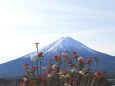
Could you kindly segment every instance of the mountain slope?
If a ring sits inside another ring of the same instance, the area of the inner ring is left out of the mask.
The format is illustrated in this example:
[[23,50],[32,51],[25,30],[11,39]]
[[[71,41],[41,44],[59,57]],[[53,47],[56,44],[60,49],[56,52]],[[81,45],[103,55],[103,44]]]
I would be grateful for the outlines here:
[[[98,69],[112,70],[115,70],[115,64],[114,66],[115,61],[115,57],[113,56],[108,55],[103,53],[101,53],[89,48],[81,43],[69,37],[63,37],[58,40],[52,43],[51,44],[40,49],[39,48],[39,52],[43,52],[44,54],[44,65],[46,65],[48,61],[48,58],[54,58],[54,55],[59,55],[63,53],[64,51],[68,51],[70,52],[69,55],[71,58],[71,53],[74,52],[78,52],[79,58],[81,55],[84,59],[93,58],[91,57],[96,56],[98,57],[100,61],[98,67]],[[21,76],[25,73],[24,71],[23,64],[27,62],[31,64],[30,57],[35,57],[37,53],[36,52],[36,51],[33,52],[19,58],[8,62],[0,65],[0,77],[2,78],[6,78],[17,77]]]

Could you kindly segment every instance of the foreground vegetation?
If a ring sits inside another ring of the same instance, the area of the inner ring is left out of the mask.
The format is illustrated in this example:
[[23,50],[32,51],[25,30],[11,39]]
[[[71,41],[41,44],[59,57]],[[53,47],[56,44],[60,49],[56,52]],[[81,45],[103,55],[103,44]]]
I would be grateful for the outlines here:
[[[44,66],[43,65],[43,57],[44,57],[42,52],[38,53],[38,44],[40,43],[35,43],[36,45],[37,51],[37,55],[36,57],[32,57],[30,58],[32,62],[32,67],[29,67],[30,64],[28,63],[24,63],[24,69],[26,73],[27,74],[23,75],[23,82],[20,83],[20,86],[111,86],[111,84],[104,78],[104,74],[107,72],[104,70],[100,71],[100,72],[98,71],[94,73],[92,73],[90,72],[91,68],[90,67],[93,60],[95,63],[94,67],[97,67],[97,65],[99,61],[97,57],[95,56],[90,59],[90,58],[85,61],[83,61],[85,60],[81,57],[78,58],[78,53],[76,52],[72,52],[73,58],[72,56],[71,59],[68,55],[68,53],[72,53],[68,51],[66,51],[61,55],[55,55],[53,59],[49,59],[48,65]],[[56,64],[53,64],[53,61],[56,61]],[[76,60],[76,64],[75,62]]]

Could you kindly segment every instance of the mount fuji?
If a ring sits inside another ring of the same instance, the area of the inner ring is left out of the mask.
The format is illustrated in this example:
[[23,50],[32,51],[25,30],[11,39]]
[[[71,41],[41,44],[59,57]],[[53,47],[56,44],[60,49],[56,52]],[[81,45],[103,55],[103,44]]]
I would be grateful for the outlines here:
[[[39,52],[43,52],[44,58],[44,64],[45,66],[48,62],[49,57],[50,58],[54,58],[54,55],[61,55],[64,51],[68,51],[70,52],[69,55],[71,58],[71,52],[76,52],[78,53],[78,57],[83,57],[85,60],[89,58],[94,59],[91,57],[96,56],[97,56],[99,60],[99,61],[97,69],[102,69],[106,70],[113,71],[115,70],[115,56],[112,56],[99,52],[89,48],[83,44],[72,38],[68,37],[63,37],[59,39],[52,43],[47,46],[43,47],[44,48],[39,49]],[[1,64],[0,65],[0,78],[16,78],[20,77],[25,74],[24,68],[23,65],[24,63],[28,63],[32,64],[31,63],[30,57],[35,57],[37,53],[37,51],[33,51],[35,52],[32,52],[26,55],[14,60]]]

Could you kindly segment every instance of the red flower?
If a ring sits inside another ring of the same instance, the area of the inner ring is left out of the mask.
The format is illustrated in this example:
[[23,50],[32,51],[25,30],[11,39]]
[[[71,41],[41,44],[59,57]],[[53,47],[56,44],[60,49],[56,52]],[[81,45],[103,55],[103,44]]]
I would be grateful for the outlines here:
[[32,69],[37,69],[39,67],[35,66],[32,66]]
[[72,61],[71,59],[68,63],[70,63],[68,64],[72,63]]
[[84,60],[80,58],[79,60],[78,58],[78,62],[84,63]]
[[24,63],[24,66],[28,66],[30,64],[28,63]]
[[37,45],[40,43],[37,43],[39,42],[35,43]]
[[32,85],[36,84],[33,82],[35,81],[31,81],[27,84]]
[[103,71],[101,72],[105,74],[107,72],[105,70],[101,70]]
[[49,61],[52,61],[54,59],[49,59]]
[[41,51],[39,54],[38,52],[38,56],[42,56],[43,53]]
[[97,58],[97,56],[92,57],[95,58]]
[[27,75],[23,75],[22,77],[27,77]]
[[74,67],[77,67],[77,65],[74,65]]
[[101,76],[97,76],[93,78],[93,80],[98,81],[103,77]]
[[53,67],[58,70],[60,67],[58,66]]
[[66,68],[61,68],[64,70],[66,70]]
[[89,58],[86,62],[86,64],[90,64],[92,60]]
[[72,52],[73,55],[76,55],[78,53],[76,52]]
[[70,51],[65,51],[65,53],[68,53]]
[[51,72],[49,71],[43,71],[43,73],[48,74]]
[[43,78],[42,80],[43,82],[48,80],[46,79],[48,78]]
[[87,68],[87,70],[90,70],[90,68]]
[[41,78],[40,74],[39,74],[35,76],[37,77],[35,78]]
[[61,61],[61,59],[57,59],[56,61]]
[[67,58],[69,56],[66,55],[64,55],[62,56]]
[[77,58],[78,56],[79,55],[74,55],[73,58]]
[[57,55],[53,56],[55,57],[55,59],[61,58],[59,57],[62,55]]
[[25,84],[26,83],[22,82],[21,81],[20,86],[25,86]]
[[101,74],[103,73],[99,72],[94,73],[97,75],[103,75]]
[[53,71],[54,69],[53,68],[49,68],[49,71]]

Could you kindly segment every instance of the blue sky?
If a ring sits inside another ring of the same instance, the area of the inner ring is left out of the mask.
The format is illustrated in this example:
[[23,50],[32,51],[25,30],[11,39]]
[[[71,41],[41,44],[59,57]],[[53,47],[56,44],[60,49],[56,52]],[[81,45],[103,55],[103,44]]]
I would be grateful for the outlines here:
[[47,45],[60,38],[61,37],[69,36],[81,42],[87,46],[95,50],[115,56],[115,4],[115,0],[0,0],[0,52],[0,63],[3,63],[13,59],[15,59],[22,56],[27,54],[35,50],[35,46],[34,43],[36,42],[40,42],[39,48]]

